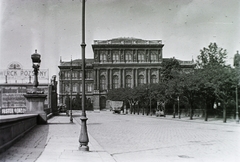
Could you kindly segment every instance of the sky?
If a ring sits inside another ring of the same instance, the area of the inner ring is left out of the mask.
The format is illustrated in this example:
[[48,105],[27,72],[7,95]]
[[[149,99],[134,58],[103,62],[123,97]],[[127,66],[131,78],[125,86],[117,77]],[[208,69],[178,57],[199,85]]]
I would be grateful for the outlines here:
[[[181,60],[195,60],[200,53],[200,49],[207,46],[212,42],[216,42],[219,47],[226,49],[228,54],[227,63],[232,65],[234,55],[240,48],[240,0],[87,0],[85,4],[86,8],[85,16],[86,22],[86,58],[93,58],[92,44],[94,40],[105,40],[122,37],[131,37],[149,40],[162,40],[164,45],[163,50],[163,58],[169,58],[174,57]],[[0,0],[0,69],[7,69],[8,65],[13,62],[19,62],[24,69],[32,69],[31,55],[37,49],[41,56],[41,65],[40,69],[49,69],[49,78],[53,75],[58,75],[59,70],[60,58],[64,61],[68,61],[81,58],[82,28],[82,4],[81,0]]]

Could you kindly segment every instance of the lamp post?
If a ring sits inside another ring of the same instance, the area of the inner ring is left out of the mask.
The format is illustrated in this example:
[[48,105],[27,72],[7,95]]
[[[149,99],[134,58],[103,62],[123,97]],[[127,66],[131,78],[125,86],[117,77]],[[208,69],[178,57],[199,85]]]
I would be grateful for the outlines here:
[[73,123],[72,112],[72,69],[73,71],[72,66],[72,59],[71,57],[71,61],[70,72],[70,123]]
[[89,142],[87,130],[87,126],[86,123],[88,118],[86,117],[85,106],[85,46],[86,48],[85,39],[85,0],[82,0],[82,41],[81,45],[82,51],[82,114],[80,118],[81,122],[81,128],[79,140],[80,146],[79,145],[79,150],[84,151],[89,151],[88,142]]
[[38,78],[38,73],[41,61],[41,55],[37,53],[37,50],[35,50],[35,53],[31,55],[31,57],[33,65],[32,67],[34,68],[34,81],[33,86],[34,84],[33,93],[37,93],[37,86],[39,85]]
[[239,118],[238,105],[238,84],[236,87],[236,123],[239,123]]
[[179,95],[177,99],[178,103],[178,114],[179,120],[181,118],[180,114],[179,101],[180,100],[179,97]]

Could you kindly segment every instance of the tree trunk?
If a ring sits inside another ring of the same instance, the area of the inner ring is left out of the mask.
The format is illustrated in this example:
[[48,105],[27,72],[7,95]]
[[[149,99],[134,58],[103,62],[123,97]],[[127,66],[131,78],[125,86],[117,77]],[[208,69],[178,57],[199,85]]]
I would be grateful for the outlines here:
[[134,115],[135,113],[135,107],[136,107],[134,103],[133,110]]
[[193,107],[191,103],[190,112],[190,120],[193,120]]
[[206,103],[205,108],[205,121],[208,121],[208,107]]
[[138,104],[138,116],[139,114],[139,110],[140,112],[139,108],[140,109]]
[[175,102],[173,105],[173,118],[175,118]]
[[225,104],[222,104],[223,108],[223,121],[225,124],[227,120],[226,109]]

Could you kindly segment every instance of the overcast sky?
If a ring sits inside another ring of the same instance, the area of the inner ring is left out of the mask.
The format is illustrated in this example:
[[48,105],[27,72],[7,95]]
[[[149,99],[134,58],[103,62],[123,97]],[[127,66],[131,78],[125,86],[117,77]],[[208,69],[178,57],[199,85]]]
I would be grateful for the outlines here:
[[[162,40],[164,44],[163,51],[163,57],[167,58],[172,57],[183,60],[188,60],[195,59],[203,47],[207,47],[211,42],[215,42],[221,47],[227,50],[228,54],[228,64],[233,63],[232,59],[236,51],[240,49],[240,1],[238,0],[86,0],[86,58],[93,58],[92,46],[94,40],[103,40],[121,37],[131,37],[150,40]],[[36,48],[42,57],[41,69],[49,69],[51,76],[58,73],[58,66],[61,55],[63,61],[67,61],[71,59],[78,59],[81,55],[81,14],[82,4],[80,0],[0,0],[0,69],[6,69],[10,63],[15,61],[20,63],[24,69],[31,69],[32,64],[30,57]]]

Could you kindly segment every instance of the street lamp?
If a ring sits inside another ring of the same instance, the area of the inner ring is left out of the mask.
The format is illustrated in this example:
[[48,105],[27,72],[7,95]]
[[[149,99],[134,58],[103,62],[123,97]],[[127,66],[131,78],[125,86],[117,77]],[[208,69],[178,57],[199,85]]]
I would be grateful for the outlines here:
[[87,126],[86,123],[88,118],[86,117],[85,106],[85,46],[86,48],[85,39],[85,0],[82,0],[82,42],[81,46],[82,50],[82,114],[80,118],[81,122],[81,128],[79,140],[80,146],[79,145],[79,150],[84,151],[89,151],[88,142],[89,142],[87,130]]
[[238,105],[238,84],[236,87],[236,122],[239,123],[239,118]]
[[31,57],[33,65],[32,67],[34,68],[34,81],[33,86],[34,84],[33,93],[37,93],[37,86],[39,85],[38,78],[38,73],[41,61],[41,55],[37,53],[37,50],[35,50],[35,53],[31,55]]
[[179,120],[181,118],[180,114],[179,101],[180,100],[179,97],[179,95],[177,99],[178,103],[178,112]]

